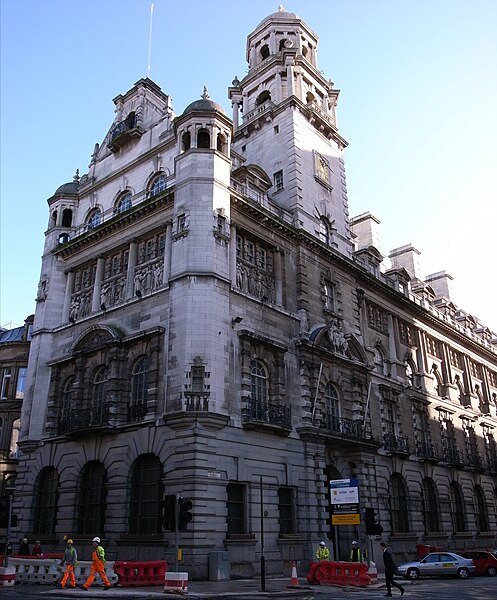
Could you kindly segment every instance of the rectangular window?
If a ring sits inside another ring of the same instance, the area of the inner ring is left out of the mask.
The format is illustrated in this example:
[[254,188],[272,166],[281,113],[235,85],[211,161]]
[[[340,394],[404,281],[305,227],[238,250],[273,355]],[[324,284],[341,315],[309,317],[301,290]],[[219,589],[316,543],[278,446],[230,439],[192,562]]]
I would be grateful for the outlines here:
[[254,264],[255,262],[255,246],[252,242],[248,241],[246,244],[246,254],[245,258],[249,263]]
[[243,248],[243,239],[241,236],[237,235],[236,238],[236,254],[237,258],[242,258]]
[[226,232],[226,219],[223,215],[218,215],[217,218],[217,232],[224,235]]
[[26,376],[27,372],[27,368],[20,368],[18,372],[17,384],[16,389],[16,399],[20,399],[21,401],[24,397],[25,387]]
[[259,247],[258,252],[258,256],[259,268],[262,270],[266,270],[267,264],[267,253],[265,249]]
[[279,125],[276,125],[274,128],[274,133],[277,134],[279,133]]
[[283,189],[283,171],[281,170],[274,173],[274,185],[276,189],[276,191]]
[[192,392],[202,393],[204,390],[205,366],[198,366],[196,367],[192,367],[191,374],[191,388]]
[[163,234],[159,236],[159,256],[162,257],[165,255],[165,242],[166,236]]
[[186,224],[186,216],[183,212],[183,214],[180,214],[177,218],[177,233],[183,232],[185,230]]
[[246,533],[246,488],[244,484],[231,483],[227,485],[227,534],[229,535]]
[[1,392],[0,397],[3,399],[7,399],[9,395],[12,371],[10,367],[8,367],[3,369],[2,376]]
[[294,499],[294,489],[282,487],[278,489],[278,502],[279,524],[279,531],[280,535],[289,534],[295,534]]

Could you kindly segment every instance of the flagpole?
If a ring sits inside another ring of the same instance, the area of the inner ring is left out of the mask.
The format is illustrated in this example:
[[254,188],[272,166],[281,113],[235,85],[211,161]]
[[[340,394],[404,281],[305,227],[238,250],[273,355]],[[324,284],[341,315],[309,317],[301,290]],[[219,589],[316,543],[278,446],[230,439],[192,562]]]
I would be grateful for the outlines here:
[[147,78],[151,77],[150,76],[151,54],[152,37],[152,33],[153,11],[154,5],[152,2],[150,10],[150,21],[149,36],[148,57]]

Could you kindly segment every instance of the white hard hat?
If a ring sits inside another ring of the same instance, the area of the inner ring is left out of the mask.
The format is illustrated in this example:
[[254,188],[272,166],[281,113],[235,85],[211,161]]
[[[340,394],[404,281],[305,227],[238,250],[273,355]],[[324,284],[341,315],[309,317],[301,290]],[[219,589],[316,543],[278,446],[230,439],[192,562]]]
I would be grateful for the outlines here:
[[99,537],[94,537],[92,541],[97,543],[101,543],[99,542],[101,541]]
[[320,544],[321,546],[325,546],[326,545],[324,541],[321,541]]
[[358,542],[354,540],[353,542],[352,540],[352,545],[358,545]]

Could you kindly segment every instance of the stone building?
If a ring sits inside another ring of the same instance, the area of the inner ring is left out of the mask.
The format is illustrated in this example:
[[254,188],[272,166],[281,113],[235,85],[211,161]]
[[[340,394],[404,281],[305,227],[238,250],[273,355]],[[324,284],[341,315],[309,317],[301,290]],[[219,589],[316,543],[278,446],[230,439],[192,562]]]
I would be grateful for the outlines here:
[[[128,92],[115,98],[116,116],[101,144],[95,145],[88,172],[61,186],[51,198],[36,313],[21,424],[21,451],[15,504],[22,530],[59,549],[63,535],[70,531],[82,548],[96,534],[103,538],[110,558],[175,560],[174,533],[162,530],[162,498],[171,493],[193,500],[193,520],[180,535],[183,565],[192,578],[207,578],[209,560],[226,550],[232,576],[253,576],[258,573],[263,522],[267,572],[283,573],[293,559],[309,561],[316,543],[329,536],[336,555],[345,557],[352,537],[367,546],[363,511],[372,509],[397,557],[411,557],[420,543],[461,548],[496,544],[497,336],[450,300],[450,276],[443,272],[423,278],[419,270],[419,252],[409,245],[391,252],[389,268],[379,248],[379,220],[371,213],[349,217],[343,152],[347,144],[338,131],[336,115],[339,92],[317,67],[318,36],[297,15],[281,10],[265,18],[247,38],[248,74],[227,89],[234,110],[230,117],[206,92],[176,117],[169,97],[150,79],[140,79]],[[357,479],[361,523],[330,525],[330,480]]]
[[[30,315],[25,321],[23,326],[7,328],[7,327],[0,328],[0,500],[7,502],[15,487],[15,480],[19,454],[18,443],[20,424],[21,409],[25,391],[29,349],[34,315]],[[0,518],[0,549],[5,541],[6,530],[5,515]]]

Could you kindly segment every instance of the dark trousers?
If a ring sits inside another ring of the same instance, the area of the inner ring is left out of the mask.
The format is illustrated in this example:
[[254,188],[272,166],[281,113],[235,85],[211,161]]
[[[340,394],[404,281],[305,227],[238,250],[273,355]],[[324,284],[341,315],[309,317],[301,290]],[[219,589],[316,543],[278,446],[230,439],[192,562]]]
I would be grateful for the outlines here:
[[398,589],[402,589],[402,586],[395,581],[394,579],[394,575],[391,571],[387,570],[385,572],[385,578],[387,590],[387,594],[391,594],[391,586],[397,587]]

